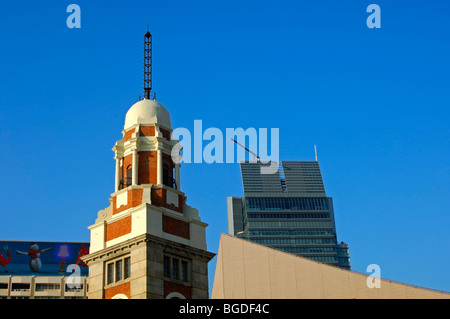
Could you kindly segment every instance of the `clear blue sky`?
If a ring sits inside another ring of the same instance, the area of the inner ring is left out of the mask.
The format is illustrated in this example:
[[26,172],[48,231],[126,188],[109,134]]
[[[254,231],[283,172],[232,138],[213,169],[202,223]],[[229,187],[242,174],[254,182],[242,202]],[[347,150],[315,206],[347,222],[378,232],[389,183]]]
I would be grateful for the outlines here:
[[[449,163],[450,71],[450,3],[446,1],[384,1],[378,0],[318,1],[75,1],[16,1],[3,3],[0,12],[0,182],[1,221],[0,240],[89,241],[88,226],[94,223],[98,210],[105,208],[114,186],[113,144],[120,138],[126,112],[142,90],[142,40],[149,21],[153,38],[153,86],[159,100],[171,113],[173,127],[193,128],[193,120],[202,119],[204,128],[280,128],[280,159],[285,160],[313,160],[316,143],[327,195],[333,197],[338,237],[349,244],[352,269],[363,273],[369,264],[380,264],[382,277],[421,286],[450,291],[449,265],[450,261],[449,211],[450,167]],[[208,223],[207,238],[209,250],[217,253],[220,232],[227,233],[226,196],[241,196],[243,192],[238,164],[184,164],[182,168],[182,189],[188,197],[188,204],[199,209],[202,220]],[[368,29],[366,8],[372,2],[381,6],[381,29]],[[81,7],[81,29],[68,29],[66,8],[73,2]],[[215,258],[210,264],[211,284],[215,267]]]

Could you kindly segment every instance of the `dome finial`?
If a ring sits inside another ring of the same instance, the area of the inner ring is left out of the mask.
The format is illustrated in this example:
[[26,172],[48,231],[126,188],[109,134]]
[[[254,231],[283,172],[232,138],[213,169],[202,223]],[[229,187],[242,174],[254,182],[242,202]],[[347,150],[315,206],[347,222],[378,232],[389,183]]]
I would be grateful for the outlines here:
[[138,124],[141,125],[154,125],[156,124],[163,127],[163,128],[171,130],[171,122],[170,115],[166,108],[157,101],[148,99],[144,99],[137,102],[128,110],[125,117],[125,121],[124,130],[127,130]]

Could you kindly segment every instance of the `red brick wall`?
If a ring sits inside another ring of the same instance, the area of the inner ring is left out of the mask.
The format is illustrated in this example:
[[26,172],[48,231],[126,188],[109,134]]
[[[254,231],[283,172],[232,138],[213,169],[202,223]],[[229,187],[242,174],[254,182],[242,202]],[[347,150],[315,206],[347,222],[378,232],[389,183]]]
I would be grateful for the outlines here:
[[108,241],[119,237],[129,233],[131,232],[131,216],[124,218],[115,222],[106,225],[106,241]]
[[155,136],[155,127],[153,126],[140,126],[139,134],[140,136],[144,136],[148,137],[151,136]]
[[151,193],[151,200],[152,204],[156,206],[163,207],[166,202],[166,190],[165,190],[161,188],[158,189],[152,188]]
[[191,287],[171,282],[165,281],[164,282],[164,297],[165,299],[167,295],[172,292],[177,292],[181,294],[187,299],[191,299]]
[[104,289],[104,293],[105,299],[110,299],[116,295],[119,294],[123,294],[127,296],[130,300],[130,283],[129,281],[122,284],[114,286],[115,287],[106,288]]
[[139,151],[138,154],[138,184],[152,184],[157,185],[157,151]]
[[162,227],[164,232],[177,236],[187,239],[190,239],[190,227],[189,223],[180,220],[164,215],[162,217]]
[[151,193],[151,200],[153,205],[161,207],[165,207],[180,213],[183,214],[184,198],[184,196],[180,195],[178,195],[178,199],[179,207],[176,206],[172,204],[167,204],[167,200],[166,196],[167,190],[162,188],[160,188],[156,189],[152,188]]
[[125,132],[125,140],[127,141],[131,138],[133,133],[135,132],[135,128],[133,128]]
[[113,213],[113,215],[123,211],[132,207],[140,206],[138,205],[142,204],[142,201],[143,193],[143,189],[132,189],[128,190],[128,201],[127,205],[123,205],[119,207],[117,207],[117,201],[116,197],[112,197],[113,204],[112,202],[113,209],[112,215]]

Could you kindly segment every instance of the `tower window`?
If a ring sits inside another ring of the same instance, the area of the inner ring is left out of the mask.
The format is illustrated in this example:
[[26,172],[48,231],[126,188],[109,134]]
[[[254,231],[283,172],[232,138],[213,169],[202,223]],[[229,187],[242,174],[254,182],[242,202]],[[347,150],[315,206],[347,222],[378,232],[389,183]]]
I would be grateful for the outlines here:
[[116,270],[115,268],[116,276],[116,281],[118,281],[122,280],[123,270],[122,264],[122,260],[118,260],[117,262],[116,260],[116,266],[115,264]]
[[167,186],[169,186],[169,170],[167,165],[164,165],[163,168],[163,184]]
[[130,268],[131,270],[131,261],[130,257],[124,257],[119,259],[112,261],[106,264],[106,284],[109,285],[130,278],[131,273]]
[[164,267],[163,271],[164,277],[176,280],[178,281],[189,282],[189,267],[190,263],[189,260],[179,258],[171,256],[166,255],[164,256],[163,267]]
[[164,265],[163,263],[164,271],[164,277],[170,277],[170,257],[166,256],[164,256]]
[[124,172],[122,167],[121,169],[121,177],[119,189],[122,189],[132,185],[132,164],[128,165],[125,171]]
[[126,173],[126,187],[130,186],[132,183],[132,168],[130,164],[127,168]]
[[130,257],[128,257],[124,259],[124,279],[126,279],[130,277],[131,273],[131,261]]
[[188,265],[187,261],[183,261],[185,260],[181,261],[181,280],[186,282],[187,280],[188,282]]
[[107,284],[110,284],[114,282],[114,265],[115,264],[111,263],[107,265]]
[[172,261],[172,278],[175,279],[179,279],[179,259],[173,258]]
[[172,188],[174,188],[175,182],[173,178],[173,169],[170,169],[168,165],[164,163],[163,168],[163,184]]

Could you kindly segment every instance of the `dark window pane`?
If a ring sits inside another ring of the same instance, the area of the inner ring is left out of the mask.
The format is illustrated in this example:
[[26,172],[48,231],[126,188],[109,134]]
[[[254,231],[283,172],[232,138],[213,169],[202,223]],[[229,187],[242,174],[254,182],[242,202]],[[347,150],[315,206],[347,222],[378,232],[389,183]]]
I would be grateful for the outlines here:
[[164,267],[163,271],[164,273],[164,277],[170,277],[170,258],[168,256],[164,256],[164,262],[163,267]]
[[172,261],[172,278],[175,279],[179,279],[179,260],[175,258],[173,258]]

